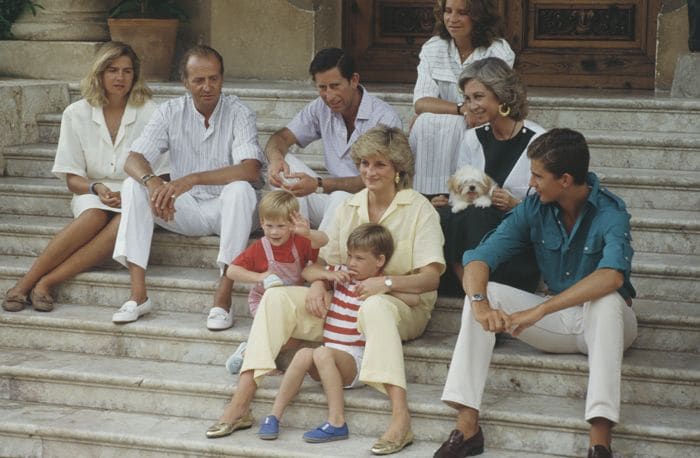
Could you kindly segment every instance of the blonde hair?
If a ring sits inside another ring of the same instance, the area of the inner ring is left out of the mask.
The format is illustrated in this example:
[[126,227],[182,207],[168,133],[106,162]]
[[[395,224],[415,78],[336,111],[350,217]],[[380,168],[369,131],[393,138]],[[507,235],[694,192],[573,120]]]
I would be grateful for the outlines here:
[[399,175],[399,182],[395,184],[397,190],[411,188],[414,174],[415,161],[406,136],[400,129],[380,124],[364,133],[353,145],[351,149],[351,156],[357,167],[359,168],[361,160],[379,155],[384,157],[390,161]]
[[123,56],[129,57],[132,63],[133,69],[133,79],[132,86],[129,92],[128,103],[135,106],[141,106],[152,97],[152,92],[142,80],[140,74],[141,66],[139,58],[134,51],[128,44],[121,42],[107,42],[99,50],[89,72],[81,82],[81,92],[86,101],[91,105],[95,107],[107,106],[108,100],[103,85],[103,75],[106,69],[111,65],[113,61]]
[[268,193],[261,199],[258,209],[259,217],[262,222],[264,219],[273,220],[280,220],[290,221],[292,214],[299,211],[299,204],[296,197],[289,192],[282,190],[276,190]]
[[480,82],[495,94],[501,104],[505,104],[510,110],[509,117],[517,121],[525,119],[528,113],[527,92],[526,86],[516,71],[510,68],[506,62],[496,57],[488,57],[474,62],[466,66],[459,76],[459,88],[463,91],[466,84],[473,79]]
[[374,223],[365,223],[355,228],[348,237],[346,246],[348,251],[353,251],[357,250],[371,252],[376,258],[384,254],[385,260],[385,265],[390,261],[394,251],[394,243],[392,235],[390,231],[382,225]]

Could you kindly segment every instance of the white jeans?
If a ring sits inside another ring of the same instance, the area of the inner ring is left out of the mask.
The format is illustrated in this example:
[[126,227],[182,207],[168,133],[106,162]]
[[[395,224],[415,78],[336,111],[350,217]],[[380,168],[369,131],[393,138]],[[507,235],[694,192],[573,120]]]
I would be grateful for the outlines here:
[[220,235],[220,247],[216,262],[221,269],[245,249],[252,227],[257,201],[256,192],[247,181],[235,181],[225,186],[218,198],[202,200],[194,197],[188,192],[181,195],[175,201],[175,215],[173,220],[168,222],[153,216],[149,203],[149,197],[146,187],[131,178],[126,178],[121,190],[122,206],[122,217],[119,227],[113,257],[117,261],[126,266],[127,261],[146,269],[149,259],[154,223],[171,231],[189,236]]
[[[298,198],[301,213],[311,222],[311,225],[321,231],[327,230],[335,215],[337,209],[351,194],[344,191],[335,191],[329,194],[323,194],[313,193],[303,197]],[[318,177],[319,175],[306,165],[302,161],[292,154],[287,154],[285,158],[291,173],[305,173],[313,177]]]
[[[637,322],[634,313],[619,294],[615,292],[593,301],[552,313],[521,333],[519,339],[543,351],[554,353],[582,353],[588,355],[589,369],[589,379],[585,411],[586,420],[603,417],[619,423],[621,371],[623,351],[631,345],[637,334]],[[479,410],[495,341],[495,334],[484,330],[473,317],[470,304],[466,298],[462,318],[461,326],[442,396],[443,401],[473,408]],[[510,314],[531,308],[542,302],[547,298],[490,281],[487,291],[488,298],[492,307]]]

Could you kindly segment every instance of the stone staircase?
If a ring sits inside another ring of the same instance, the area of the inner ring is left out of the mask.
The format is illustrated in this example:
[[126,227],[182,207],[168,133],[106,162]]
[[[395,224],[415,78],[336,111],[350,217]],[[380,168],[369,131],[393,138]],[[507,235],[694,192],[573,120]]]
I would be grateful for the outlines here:
[[[128,273],[111,262],[75,278],[57,290],[58,306],[52,314],[0,312],[0,456],[134,456],[347,457],[368,456],[371,444],[387,423],[391,408],[385,397],[368,388],[348,391],[346,401],[352,439],[335,444],[312,445],[301,442],[300,433],[325,419],[325,399],[320,385],[309,381],[286,415],[279,441],[259,441],[251,430],[217,440],[204,439],[204,429],[217,418],[235,386],[237,378],[228,374],[222,364],[238,343],[247,338],[251,320],[247,316],[247,285],[236,285],[234,303],[238,321],[232,329],[214,333],[204,328],[217,274],[214,263],[218,245],[217,237],[188,238],[157,230],[148,274],[149,292],[159,308],[131,325],[113,326],[110,316],[128,294]],[[627,200],[632,218],[635,253],[633,282],[640,296],[633,305],[639,321],[639,337],[624,357],[622,392],[622,422],[614,431],[614,446],[619,457],[697,456],[700,450],[700,247],[700,103],[664,98],[645,93],[623,93],[531,91],[531,118],[546,127],[567,126],[583,131],[590,143],[594,168],[605,184]],[[538,352],[515,340],[505,339],[495,351],[482,413],[489,457],[580,456],[585,453],[588,426],[582,418],[588,366],[583,355],[551,355]],[[5,176],[0,178],[0,290],[5,291],[31,264],[33,258],[70,219],[66,185],[50,175],[61,114],[37,114],[36,143],[4,147]],[[440,297],[425,335],[405,345],[409,400],[417,441],[400,456],[430,457],[453,426],[454,413],[439,400],[459,325],[462,302]],[[257,112],[261,144],[316,94],[308,84],[235,82],[226,85]],[[398,109],[405,122],[411,117],[410,87],[369,87]],[[268,377],[259,391],[252,410],[258,419],[267,414],[281,378]],[[158,100],[184,93],[177,83],[154,86]],[[318,144],[300,154],[309,163],[323,170]],[[69,82],[67,94],[76,101],[78,85]]]

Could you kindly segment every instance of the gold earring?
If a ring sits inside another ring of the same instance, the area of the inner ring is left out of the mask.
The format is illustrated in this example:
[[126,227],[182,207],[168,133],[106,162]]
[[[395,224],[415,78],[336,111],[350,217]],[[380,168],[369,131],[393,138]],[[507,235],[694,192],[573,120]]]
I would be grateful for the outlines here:
[[400,181],[400,174],[397,172],[395,175],[394,180],[395,184],[397,184],[398,185]]
[[500,116],[504,117],[508,117],[511,113],[511,108],[507,104],[503,103],[498,106],[498,112]]

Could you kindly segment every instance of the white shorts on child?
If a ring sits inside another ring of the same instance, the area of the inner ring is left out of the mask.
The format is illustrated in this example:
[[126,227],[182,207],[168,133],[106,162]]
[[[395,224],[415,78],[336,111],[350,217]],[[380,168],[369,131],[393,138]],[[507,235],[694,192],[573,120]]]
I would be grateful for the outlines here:
[[359,381],[359,377],[363,354],[364,352],[364,347],[357,346],[353,346],[338,344],[329,342],[324,344],[325,346],[339,350],[343,351],[351,355],[355,361],[356,369],[356,374],[354,379],[350,385],[344,386],[345,389],[350,389],[364,385],[364,384]]

